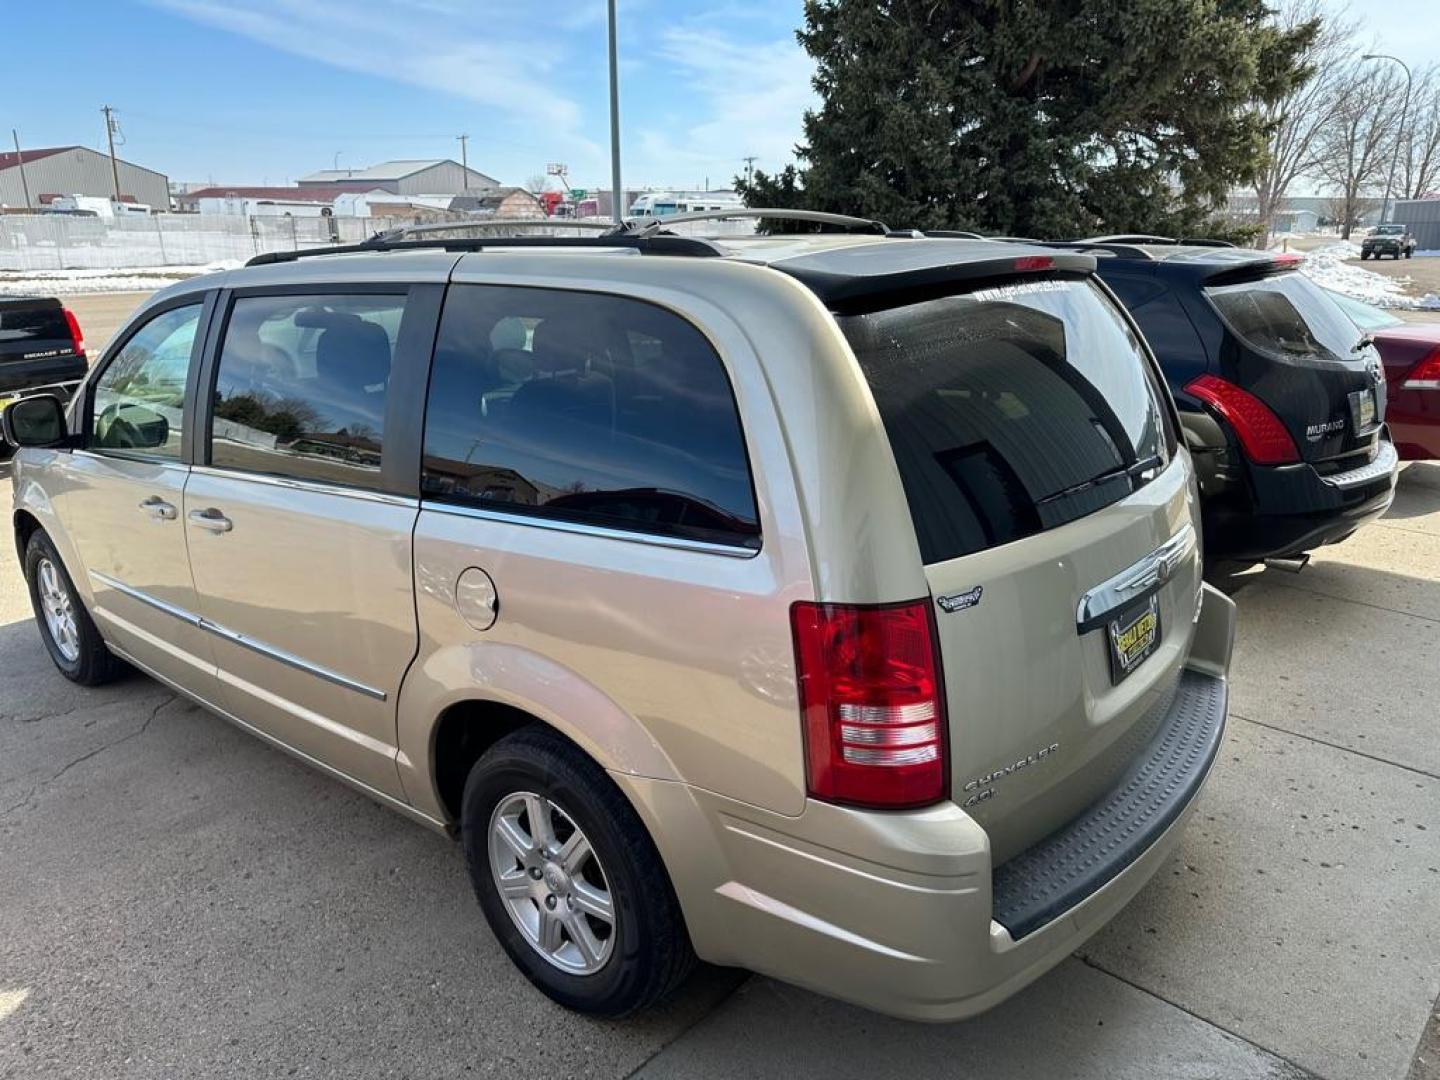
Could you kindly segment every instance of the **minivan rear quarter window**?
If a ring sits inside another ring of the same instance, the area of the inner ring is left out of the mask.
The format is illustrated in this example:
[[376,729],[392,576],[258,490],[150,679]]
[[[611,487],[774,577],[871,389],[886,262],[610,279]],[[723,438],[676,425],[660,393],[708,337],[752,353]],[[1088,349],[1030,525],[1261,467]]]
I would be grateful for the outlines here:
[[427,499],[506,513],[743,548],[759,547],[758,513],[736,403],[722,361],[703,334],[680,316],[646,302],[603,294],[535,288],[458,285],[449,290],[436,347],[425,420],[422,492]]
[[930,564],[980,551],[1065,524],[1131,494],[1163,468],[1173,451],[1173,431],[1149,362],[1128,323],[1101,292],[1089,281],[1049,279],[996,286],[838,319],[868,381],[897,462],[924,561]]

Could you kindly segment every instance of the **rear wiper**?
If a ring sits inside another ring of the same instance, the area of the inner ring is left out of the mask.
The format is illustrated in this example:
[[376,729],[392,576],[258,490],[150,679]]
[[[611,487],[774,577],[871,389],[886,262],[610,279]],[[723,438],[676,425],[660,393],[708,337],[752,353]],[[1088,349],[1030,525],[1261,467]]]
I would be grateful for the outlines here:
[[1037,506],[1075,495],[1112,480],[1122,477],[1132,477],[1163,464],[1161,456],[1152,454],[1128,466],[1122,466],[1103,472],[1088,480],[1037,500]]

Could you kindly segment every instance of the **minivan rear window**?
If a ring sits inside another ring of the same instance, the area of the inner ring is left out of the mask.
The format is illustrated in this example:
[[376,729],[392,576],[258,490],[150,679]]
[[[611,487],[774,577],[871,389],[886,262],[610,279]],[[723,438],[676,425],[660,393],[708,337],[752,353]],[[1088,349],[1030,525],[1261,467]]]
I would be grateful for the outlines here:
[[1292,271],[1247,282],[1204,289],[1206,294],[1230,329],[1250,347],[1281,361],[1314,360],[1342,361],[1351,359],[1362,336],[1346,314],[1315,284],[1298,272]]
[[1065,524],[1128,496],[1159,473],[1174,452],[1173,433],[1160,391],[1138,339],[1114,305],[1090,281],[1053,279],[990,287],[862,315],[836,317],[867,379],[894,453],[925,563],[930,564],[994,547]]

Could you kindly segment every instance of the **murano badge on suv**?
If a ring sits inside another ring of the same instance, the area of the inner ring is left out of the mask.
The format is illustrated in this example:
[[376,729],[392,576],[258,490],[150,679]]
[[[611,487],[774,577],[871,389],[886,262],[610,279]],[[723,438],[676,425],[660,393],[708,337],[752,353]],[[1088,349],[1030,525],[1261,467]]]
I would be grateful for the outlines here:
[[620,1016],[664,996],[700,960],[749,968],[902,1017],[955,1020],[992,1006],[1053,966],[1117,912],[1168,858],[1215,758],[1224,722],[1233,604],[1202,582],[1196,479],[1165,384],[1132,322],[1093,280],[1094,257],[1009,244],[891,234],[877,223],[835,218],[850,233],[713,240],[670,235],[654,224],[591,239],[385,240],[348,252],[269,258],[158,293],[113,341],[67,410],[47,396],[14,403],[2,419],[16,454],[14,527],[45,647],[65,677],[93,685],[132,665],[417,821],[459,837],[484,917],[516,965],[549,996],[579,1010]]

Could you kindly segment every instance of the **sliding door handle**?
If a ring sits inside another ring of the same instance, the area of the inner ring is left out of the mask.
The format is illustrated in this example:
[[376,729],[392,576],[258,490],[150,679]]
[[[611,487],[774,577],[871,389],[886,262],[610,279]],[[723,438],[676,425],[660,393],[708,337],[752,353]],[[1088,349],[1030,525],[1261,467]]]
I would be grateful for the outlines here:
[[228,532],[233,529],[233,522],[218,509],[212,507],[201,510],[193,510],[188,513],[188,520],[193,525],[218,534]]

